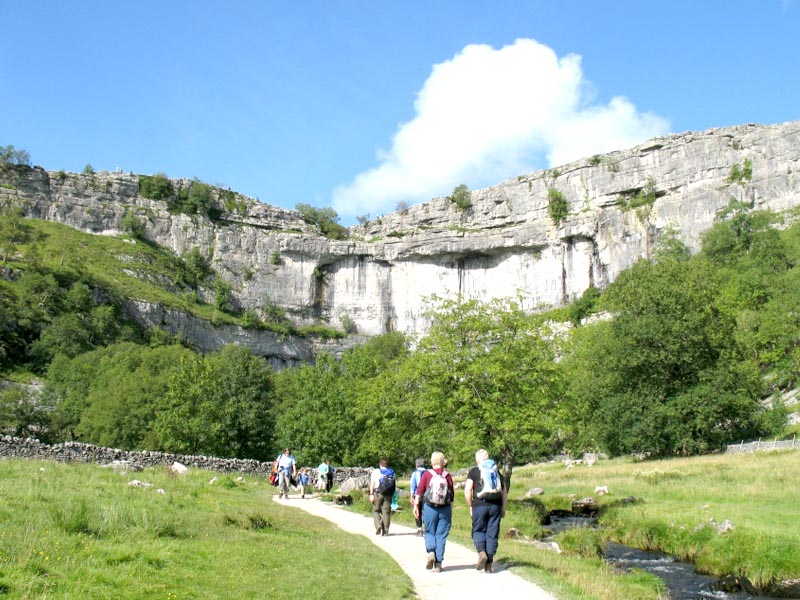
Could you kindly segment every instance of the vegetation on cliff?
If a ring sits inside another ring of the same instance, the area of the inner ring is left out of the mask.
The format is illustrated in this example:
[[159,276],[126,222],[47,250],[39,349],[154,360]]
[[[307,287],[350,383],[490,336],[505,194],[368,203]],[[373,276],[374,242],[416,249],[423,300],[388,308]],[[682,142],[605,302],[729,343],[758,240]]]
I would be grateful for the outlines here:
[[[795,387],[800,369],[795,331],[800,329],[795,265],[800,257],[800,225],[781,230],[774,227],[775,216],[732,203],[706,235],[702,252],[692,257],[676,237],[667,236],[653,262],[640,261],[601,294],[592,289],[570,308],[534,315],[521,312],[515,299],[491,302],[430,299],[430,333],[411,350],[400,334],[381,336],[335,360],[323,357],[315,364],[276,373],[245,351],[222,351],[202,358],[187,348],[163,349],[180,342],[158,329],[142,331],[121,316],[125,298],[144,299],[191,312],[216,323],[242,323],[259,315],[238,315],[226,306],[224,290],[216,290],[213,304],[199,301],[198,287],[212,276],[201,256],[175,257],[141,242],[86,235],[55,224],[22,219],[8,211],[2,224],[3,248],[1,367],[8,373],[30,370],[45,378],[45,394],[20,402],[20,389],[10,388],[2,393],[2,430],[56,441],[67,438],[133,449],[159,449],[255,458],[267,457],[281,445],[297,448],[298,459],[313,461],[325,456],[337,463],[368,463],[381,452],[407,463],[435,447],[444,448],[454,460],[466,462],[476,446],[487,445],[508,464],[518,464],[560,451],[600,450],[613,454],[641,453],[653,457],[706,453],[738,440],[780,433],[786,416],[779,394]],[[184,423],[166,423],[165,413],[183,416]],[[117,395],[91,392],[110,389],[124,390]],[[585,319],[598,312],[614,318]]]

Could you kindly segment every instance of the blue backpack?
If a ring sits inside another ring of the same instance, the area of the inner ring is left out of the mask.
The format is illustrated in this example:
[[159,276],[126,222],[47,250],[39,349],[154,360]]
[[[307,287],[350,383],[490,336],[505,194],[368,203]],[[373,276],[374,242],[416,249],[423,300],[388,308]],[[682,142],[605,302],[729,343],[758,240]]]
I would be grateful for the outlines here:
[[380,494],[388,496],[393,495],[396,489],[395,473],[393,469],[389,468],[384,468],[380,468],[381,476],[377,487],[375,491]]
[[477,498],[484,500],[497,500],[502,498],[502,485],[497,468],[497,466],[493,460],[487,459],[479,465],[481,480],[476,495]]

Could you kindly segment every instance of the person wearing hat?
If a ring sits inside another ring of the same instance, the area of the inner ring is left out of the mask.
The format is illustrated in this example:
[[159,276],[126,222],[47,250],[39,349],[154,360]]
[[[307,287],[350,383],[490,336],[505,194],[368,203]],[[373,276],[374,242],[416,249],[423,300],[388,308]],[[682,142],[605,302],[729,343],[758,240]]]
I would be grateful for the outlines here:
[[[426,471],[424,458],[417,458],[415,462],[416,470],[411,474],[410,485],[411,503],[412,507],[416,506],[419,502],[419,498],[417,496],[417,492],[421,476]],[[422,514],[419,514],[415,519],[417,530],[417,537],[423,537],[423,525]]]

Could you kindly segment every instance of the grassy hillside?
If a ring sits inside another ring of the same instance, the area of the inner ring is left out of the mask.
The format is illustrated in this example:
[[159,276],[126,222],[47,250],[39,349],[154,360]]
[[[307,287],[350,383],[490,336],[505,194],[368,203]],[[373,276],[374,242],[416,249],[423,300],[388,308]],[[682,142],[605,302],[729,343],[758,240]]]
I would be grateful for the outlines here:
[[[127,300],[138,300],[181,311],[216,325],[236,324],[246,328],[270,330],[282,335],[344,337],[344,333],[323,325],[295,327],[277,307],[267,314],[252,308],[244,311],[233,302],[230,286],[219,278],[196,249],[182,256],[132,236],[115,237],[88,234],[54,222],[22,218],[12,211],[0,211],[4,226],[0,230],[0,371],[9,379],[24,379],[24,372],[31,369],[42,374],[51,358],[60,352],[69,356],[122,340],[144,341],[146,333],[126,320],[122,305]],[[64,330],[70,327],[88,331],[85,342],[70,351],[64,350],[64,338],[77,338]],[[86,300],[81,306],[71,292],[77,286],[84,287]]]

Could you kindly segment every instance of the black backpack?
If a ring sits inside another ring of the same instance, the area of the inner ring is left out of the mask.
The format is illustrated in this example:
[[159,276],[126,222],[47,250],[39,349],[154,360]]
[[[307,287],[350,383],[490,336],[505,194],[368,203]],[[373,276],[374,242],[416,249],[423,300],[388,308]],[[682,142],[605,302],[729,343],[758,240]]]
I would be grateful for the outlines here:
[[394,494],[396,487],[395,475],[393,469],[387,468],[381,468],[381,477],[375,491],[382,495],[390,495]]

